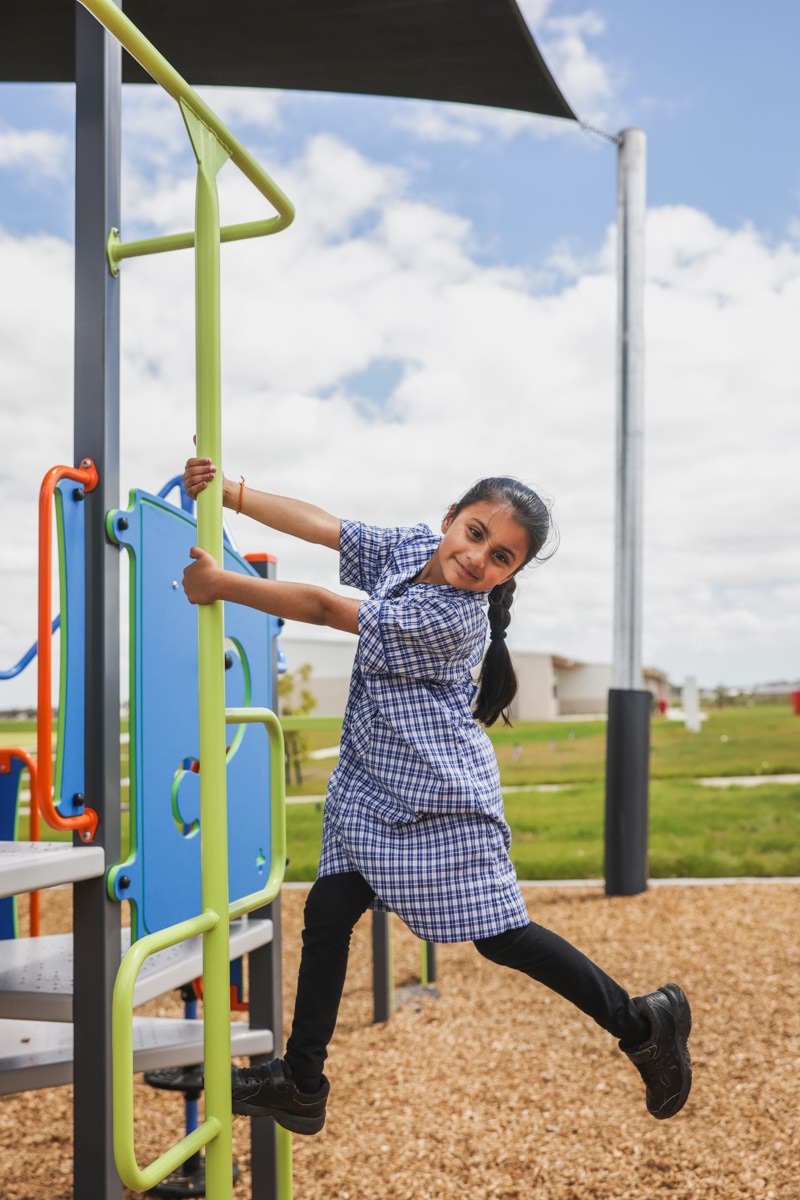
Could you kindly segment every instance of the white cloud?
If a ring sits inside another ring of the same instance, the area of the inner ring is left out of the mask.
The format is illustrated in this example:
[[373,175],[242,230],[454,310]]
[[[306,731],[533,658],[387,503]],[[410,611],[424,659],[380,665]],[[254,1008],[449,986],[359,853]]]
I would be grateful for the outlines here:
[[[590,261],[573,264],[559,291],[543,293],[525,272],[482,265],[473,254],[470,222],[415,198],[412,177],[395,167],[368,159],[334,137],[319,137],[274,173],[298,206],[296,225],[274,237],[223,248],[224,464],[231,475],[374,522],[437,522],[448,503],[483,473],[515,473],[554,496],[563,545],[553,561],[530,572],[521,587],[512,630],[515,645],[603,661],[611,650],[615,286],[613,232]],[[648,225],[645,658],[676,673],[710,673],[709,683],[798,673],[800,650],[796,621],[800,528],[797,481],[800,249],[767,244],[753,229],[726,230],[695,209],[653,210]],[[0,400],[3,434],[4,562],[9,564],[0,632],[0,664],[10,663],[32,639],[37,485],[49,464],[71,457],[71,261],[69,249],[55,238],[5,239],[0,246],[7,285],[0,295]],[[156,489],[183,464],[194,431],[193,262],[189,253],[123,265],[123,484]],[[245,549],[276,549],[283,575],[336,587],[335,557],[237,520],[234,527]],[[147,218],[157,230],[191,221],[192,183],[165,169],[149,193]],[[232,220],[255,215],[260,201],[249,183],[225,175],[222,206]],[[364,372],[385,361],[399,365],[386,393],[364,406]]]
[[605,22],[591,10],[575,16],[567,17],[551,17],[544,21],[540,48],[561,90],[578,116],[594,124],[604,126],[609,122],[608,105],[614,97],[615,90],[614,69],[589,45],[589,39],[601,37],[605,32]]
[[280,127],[282,99],[280,91],[258,88],[216,87],[205,87],[198,90],[201,96],[224,122],[229,125],[236,135],[238,127],[245,127],[251,132]]
[[[591,45],[592,39],[602,38],[606,28],[604,20],[591,9],[569,15],[552,15],[553,0],[520,0],[519,7],[558,86],[579,119],[601,128],[608,128],[614,119],[611,111],[621,83],[618,70]],[[446,103],[413,101],[400,106],[392,123],[398,128],[406,129],[425,141],[474,143],[490,136],[506,141],[521,135],[548,138],[573,132],[572,123],[514,111]]]
[[528,25],[531,30],[535,30],[540,27],[552,5],[553,0],[517,0],[518,6]]
[[52,178],[59,178],[64,174],[70,150],[70,142],[66,136],[47,130],[24,130],[0,126],[0,169],[12,170]]
[[[123,109],[124,133],[133,140],[139,154],[161,157],[165,151],[174,151],[188,143],[178,104],[159,87],[152,85],[126,85],[123,89]],[[223,122],[229,125],[235,135],[239,127],[246,127],[250,132],[276,129],[280,122],[281,93],[255,88],[207,87],[198,90],[198,94],[203,98]]]

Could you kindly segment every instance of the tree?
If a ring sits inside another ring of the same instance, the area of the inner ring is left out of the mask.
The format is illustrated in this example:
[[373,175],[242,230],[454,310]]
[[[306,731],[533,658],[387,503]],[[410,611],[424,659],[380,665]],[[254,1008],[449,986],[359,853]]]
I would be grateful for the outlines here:
[[[313,669],[311,665],[307,663],[300,666],[295,672],[285,674],[279,678],[279,689],[280,711],[282,716],[308,716],[317,705],[316,697],[307,685]],[[308,740],[301,731],[286,731],[285,736],[286,768],[286,784],[290,785],[293,772],[295,784],[302,784],[302,763],[308,749]]]

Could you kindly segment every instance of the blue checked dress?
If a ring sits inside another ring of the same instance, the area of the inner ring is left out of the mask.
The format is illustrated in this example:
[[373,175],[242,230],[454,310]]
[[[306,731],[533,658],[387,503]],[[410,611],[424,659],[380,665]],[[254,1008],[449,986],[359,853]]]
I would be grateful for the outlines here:
[[340,581],[370,593],[359,609],[359,640],[343,726],[339,762],[330,779],[325,807],[319,876],[359,871],[377,894],[374,906],[396,912],[419,937],[436,942],[455,942],[485,938],[528,923],[529,919],[509,856],[510,832],[504,816],[497,763],[489,738],[470,714],[475,688],[469,671],[481,662],[487,629],[486,595],[447,586],[412,583],[441,541],[427,526],[382,529],[351,521],[341,522]]

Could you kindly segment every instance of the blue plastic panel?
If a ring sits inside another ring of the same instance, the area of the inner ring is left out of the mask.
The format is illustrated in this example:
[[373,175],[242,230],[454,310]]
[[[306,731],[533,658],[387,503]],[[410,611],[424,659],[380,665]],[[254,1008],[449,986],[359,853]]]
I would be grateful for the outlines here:
[[[110,536],[129,551],[131,558],[131,660],[130,785],[131,852],[128,859],[110,872],[109,885],[116,898],[131,900],[135,938],[195,915],[200,911],[199,800],[197,679],[197,613],[184,596],[180,580],[197,533],[194,517],[159,498],[137,490],[131,494],[130,509],[109,514],[107,525]],[[259,726],[228,726],[229,897],[234,900],[263,887],[270,860],[269,746],[266,732]],[[272,642],[279,628],[275,619],[241,606],[226,604],[226,706],[270,707]],[[252,575],[256,573],[243,558],[226,546],[225,568]]]
[[61,605],[59,717],[54,784],[54,803],[57,810],[65,818],[84,812],[85,775],[84,771],[85,687],[85,504],[79,484],[75,480],[63,479],[57,484],[55,498],[59,556]]
[[[8,772],[0,770],[0,841],[16,841],[18,814],[18,800],[20,777],[23,767],[22,759],[11,758]],[[17,937],[17,909],[16,896],[0,898],[0,941]]]

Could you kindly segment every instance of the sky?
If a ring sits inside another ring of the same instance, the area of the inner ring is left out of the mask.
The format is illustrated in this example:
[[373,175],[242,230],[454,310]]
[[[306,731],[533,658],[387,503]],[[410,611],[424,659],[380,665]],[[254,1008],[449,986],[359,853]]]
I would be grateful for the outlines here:
[[[574,123],[467,106],[272,91],[199,89],[294,201],[298,219],[277,237],[223,247],[223,468],[229,476],[377,524],[439,523],[448,505],[481,475],[516,474],[551,499],[561,545],[552,560],[523,573],[508,645],[602,663],[612,655],[615,383],[615,146]],[[579,117],[609,133],[639,125],[648,136],[644,615],[643,658],[679,684],[691,674],[708,687],[800,678],[800,403],[800,158],[794,151],[800,7],[782,0],[758,7],[736,0],[654,5],[635,0],[524,0],[521,7],[553,74]],[[0,84],[0,430],[3,515],[0,668],[12,665],[35,638],[37,487],[50,464],[72,460],[73,87]],[[190,453],[194,416],[192,256],[177,254],[122,265],[122,496],[134,485],[156,492]],[[123,89],[123,239],[188,228],[192,221],[194,164],[176,106],[150,86]],[[335,556],[236,519],[232,530],[241,549],[277,552],[282,577],[338,588]],[[220,176],[222,216],[228,222],[260,217],[264,203],[230,166]],[[31,701],[36,681],[31,672],[4,687],[0,708]]]

